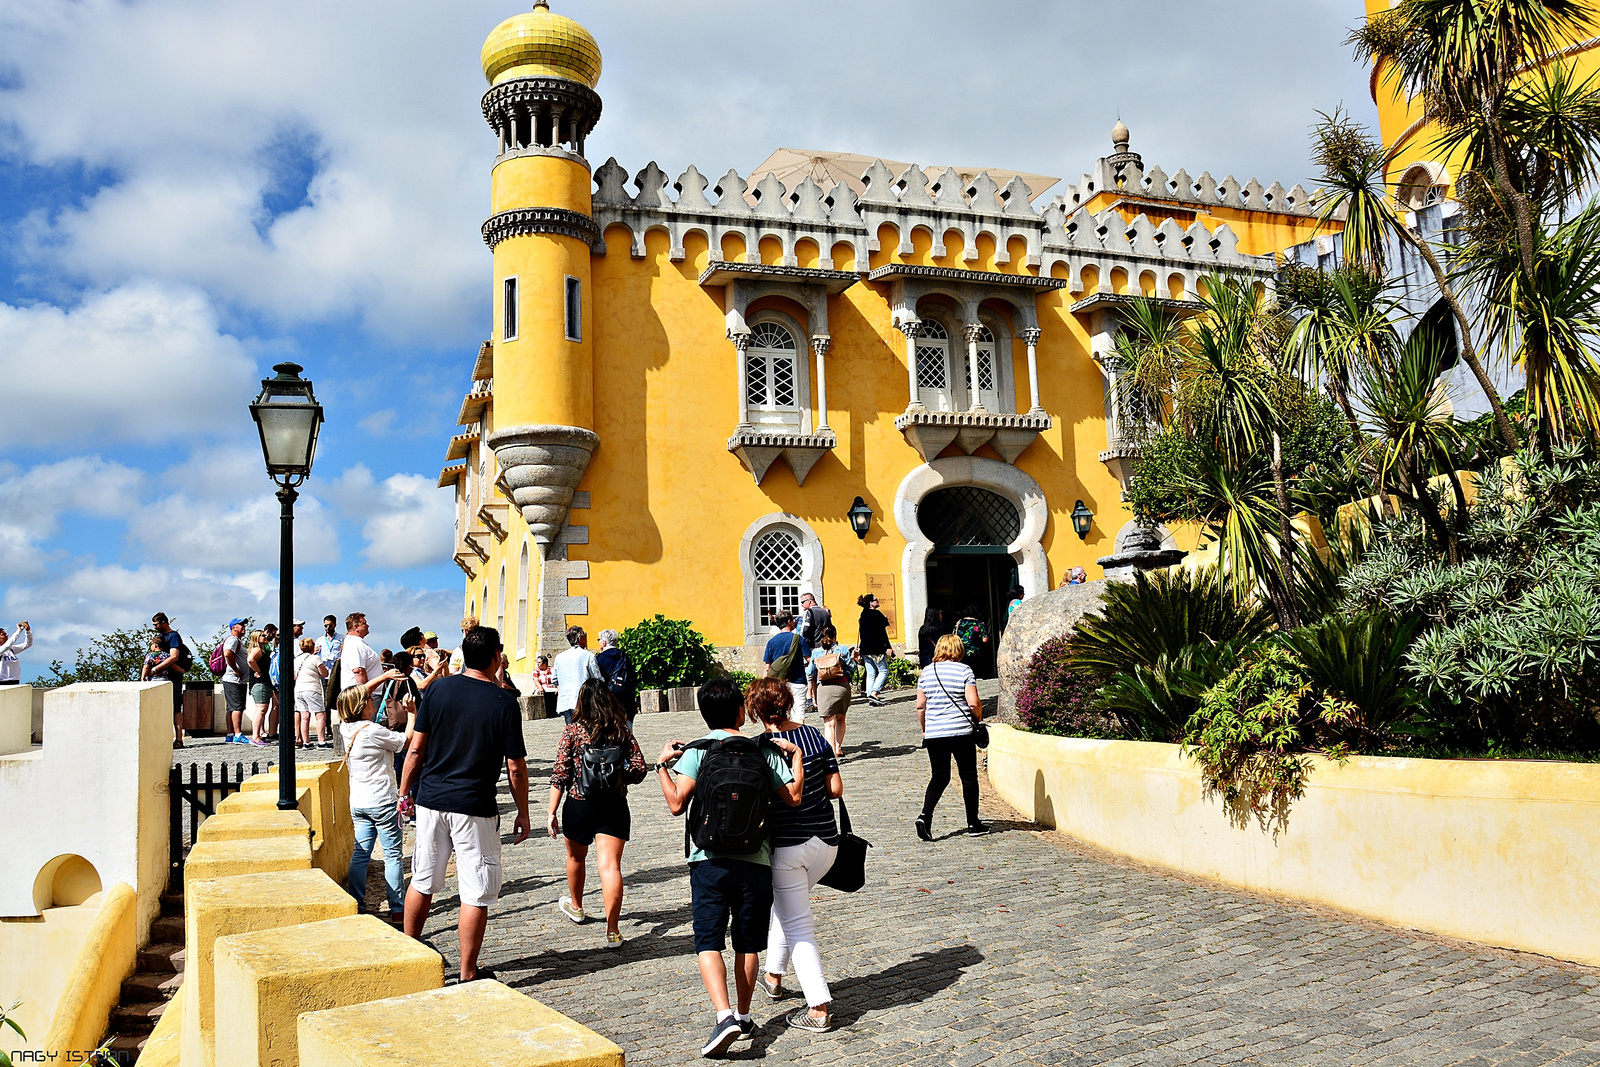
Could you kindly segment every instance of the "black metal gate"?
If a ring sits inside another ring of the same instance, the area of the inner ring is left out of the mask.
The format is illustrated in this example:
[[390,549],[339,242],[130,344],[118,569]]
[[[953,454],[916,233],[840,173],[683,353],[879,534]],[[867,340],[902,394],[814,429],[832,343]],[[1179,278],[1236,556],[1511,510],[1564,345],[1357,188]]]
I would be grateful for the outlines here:
[[188,778],[184,780],[183,765],[172,765],[169,774],[169,893],[182,892],[182,870],[187,851],[192,846],[203,815],[208,817],[215,814],[217,804],[229,795],[240,790],[241,784],[246,778],[271,769],[275,764],[269,760],[264,766],[258,761],[252,761],[247,774],[243,761],[230,765],[225,762],[219,765],[205,764],[202,777],[200,764],[188,764]]

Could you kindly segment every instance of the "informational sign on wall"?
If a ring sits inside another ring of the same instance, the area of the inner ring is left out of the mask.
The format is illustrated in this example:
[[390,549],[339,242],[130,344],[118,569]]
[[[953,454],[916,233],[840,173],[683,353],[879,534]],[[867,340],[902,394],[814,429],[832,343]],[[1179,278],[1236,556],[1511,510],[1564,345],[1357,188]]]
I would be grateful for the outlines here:
[[865,575],[867,592],[879,598],[879,608],[888,619],[888,635],[892,642],[899,640],[897,628],[897,613],[895,593],[895,576],[891,573]]

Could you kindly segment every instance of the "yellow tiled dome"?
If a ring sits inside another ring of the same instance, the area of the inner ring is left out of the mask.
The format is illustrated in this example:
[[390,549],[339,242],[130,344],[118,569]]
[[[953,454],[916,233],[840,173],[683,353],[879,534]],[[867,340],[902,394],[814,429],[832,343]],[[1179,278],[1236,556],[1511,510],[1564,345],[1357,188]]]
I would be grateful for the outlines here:
[[602,59],[596,40],[583,26],[571,19],[551,12],[546,0],[539,0],[532,11],[516,15],[500,23],[485,40],[481,55],[482,68],[491,85],[519,77],[555,77],[580,82],[594,89],[601,75]]

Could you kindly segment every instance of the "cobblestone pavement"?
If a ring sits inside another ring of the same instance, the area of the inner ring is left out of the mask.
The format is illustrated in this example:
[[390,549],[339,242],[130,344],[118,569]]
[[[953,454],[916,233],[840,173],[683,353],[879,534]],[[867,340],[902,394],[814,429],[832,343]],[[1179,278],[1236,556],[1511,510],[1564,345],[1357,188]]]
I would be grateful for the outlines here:
[[[871,841],[868,887],[855,895],[817,892],[818,936],[841,1030],[814,1036],[783,1028],[779,1013],[802,1002],[756,998],[757,1035],[735,1046],[731,1057],[823,1064],[1295,1064],[1600,1064],[1600,972],[1401,931],[1138,868],[1033,828],[989,794],[982,809],[996,832],[983,840],[952,836],[961,824],[958,784],[941,801],[931,845],[917,841],[911,828],[927,777],[911,704],[904,696],[884,708],[851,711],[843,776],[857,832]],[[603,923],[574,926],[553,911],[564,884],[561,847],[541,835],[506,849],[505,891],[491,918],[483,959],[504,981],[620,1043],[633,1066],[692,1062],[712,1020],[694,965],[681,822],[669,817],[652,779],[633,791],[634,837],[625,855],[624,948],[603,952]],[[543,823],[548,768],[560,722],[527,723],[536,828]],[[648,760],[667,738],[691,738],[703,731],[694,715],[650,715],[637,724]],[[438,897],[427,933],[454,966],[454,895]],[[591,866],[589,907],[599,910],[598,882]]]

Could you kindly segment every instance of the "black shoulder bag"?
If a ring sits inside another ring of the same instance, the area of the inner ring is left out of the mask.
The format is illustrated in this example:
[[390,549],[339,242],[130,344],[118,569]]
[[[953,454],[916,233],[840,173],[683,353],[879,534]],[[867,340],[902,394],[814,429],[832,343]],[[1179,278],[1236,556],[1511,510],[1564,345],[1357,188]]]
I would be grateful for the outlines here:
[[965,701],[952,700],[935,668],[934,674],[936,682],[947,699],[960,708],[973,727],[973,734],[976,745],[979,749],[987,749],[990,740],[988,728],[986,724],[974,717]]
[[869,842],[853,834],[852,827],[844,801],[840,797],[839,804],[840,835],[835,861],[818,883],[846,893],[854,892],[862,888],[865,883],[865,872],[864,867],[867,849],[872,847]]

